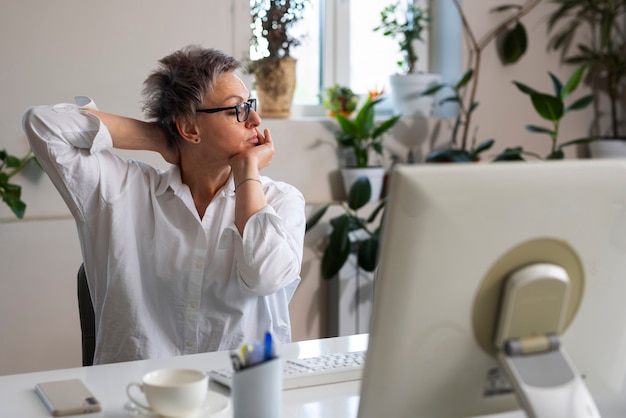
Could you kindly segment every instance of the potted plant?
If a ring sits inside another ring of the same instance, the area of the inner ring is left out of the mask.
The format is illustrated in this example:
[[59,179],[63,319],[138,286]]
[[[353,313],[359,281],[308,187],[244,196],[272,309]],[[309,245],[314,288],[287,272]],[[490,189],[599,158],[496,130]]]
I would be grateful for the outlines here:
[[626,76],[626,35],[623,24],[626,13],[626,2],[610,0],[554,0],[558,7],[550,16],[548,22],[548,30],[552,35],[548,48],[561,52],[564,63],[586,65],[588,73],[586,78],[593,90],[597,100],[604,95],[609,102],[596,100],[596,118],[592,134],[601,140],[593,141],[590,145],[593,157],[602,152],[604,146],[623,148],[626,152],[626,138],[621,125],[619,100],[623,95]]
[[[499,54],[504,64],[511,64],[519,60],[524,55],[527,45],[525,28],[520,20],[539,4],[542,0],[528,0],[522,5],[507,5],[495,8],[491,11],[499,13],[510,13],[501,22],[479,39],[475,37],[458,0],[452,0],[461,18],[464,33],[467,38],[469,46],[469,56],[468,67],[455,83],[441,83],[425,91],[422,95],[429,96],[449,92],[438,104],[453,103],[457,106],[457,115],[452,125],[450,141],[442,148],[431,152],[426,158],[426,162],[470,162],[480,160],[480,154],[491,148],[496,140],[488,139],[479,142],[475,132],[470,136],[473,114],[479,104],[476,98],[481,67],[482,52],[495,41],[499,39],[498,45],[500,49]],[[506,159],[507,155],[503,155],[500,159]]]
[[[561,143],[558,140],[561,121],[565,115],[571,111],[583,110],[593,102],[593,94],[586,95],[576,100],[569,105],[565,105],[565,99],[569,97],[577,88],[585,70],[585,66],[580,66],[572,73],[564,84],[553,74],[549,73],[554,89],[554,94],[540,92],[522,83],[515,81],[513,82],[520,91],[529,96],[534,109],[541,118],[550,122],[552,126],[548,128],[534,125],[527,125],[526,129],[531,132],[549,135],[551,145],[549,154],[545,158],[546,160],[553,159],[564,159],[563,148],[569,146],[590,143],[594,138],[585,137]],[[524,152],[523,147],[507,148],[495,161],[504,160],[523,159],[522,155],[531,155],[537,158],[542,159],[537,154]]]
[[348,118],[339,113],[335,117],[339,125],[340,129],[335,136],[341,152],[348,153],[342,167],[342,174],[346,192],[350,191],[355,180],[363,175],[368,176],[372,188],[371,197],[372,202],[380,197],[385,170],[381,165],[372,165],[369,158],[374,154],[383,156],[383,147],[382,143],[385,133],[395,125],[401,116],[396,115],[382,121],[376,121],[375,106],[382,101],[382,91],[370,91],[364,103],[357,113],[354,118]]
[[[378,264],[378,250],[382,228],[386,199],[381,200],[374,206],[366,206],[370,199],[371,189],[368,178],[362,176],[352,185],[347,202],[328,204],[317,211],[307,220],[306,231],[309,232],[323,217],[331,206],[340,206],[342,210],[338,215],[329,220],[330,231],[322,236],[321,274],[323,278],[329,280],[328,293],[328,329],[331,335],[344,335],[352,333],[367,332],[374,294],[374,272]],[[361,214],[372,207],[374,208],[366,218]]]
[[[367,177],[360,177],[352,185],[347,202],[337,203],[343,208],[344,213],[330,220],[331,231],[324,249],[321,261],[321,272],[323,278],[328,279],[334,278],[347,261],[350,254],[355,252],[358,266],[364,270],[371,272],[375,270],[378,262],[378,250],[382,222],[376,223],[383,216],[386,199],[382,199],[367,218],[360,216],[359,212],[371,199],[372,188]],[[307,221],[306,232],[317,225],[332,204],[327,204],[314,213]]]
[[26,209],[26,205],[21,199],[21,186],[10,182],[12,177],[19,173],[29,162],[35,158],[30,151],[21,159],[8,153],[5,149],[0,150],[0,195],[5,203],[18,218],[23,218]]
[[257,52],[262,58],[251,62],[250,69],[255,77],[255,85],[259,100],[261,116],[269,118],[284,118],[289,117],[295,89],[296,60],[290,55],[291,49],[299,44],[301,40],[289,33],[294,24],[302,18],[306,7],[310,0],[251,0],[252,30],[253,30],[252,43]]
[[381,24],[375,28],[374,32],[381,31],[383,35],[390,37],[398,42],[398,46],[403,58],[396,63],[402,72],[390,76],[391,94],[395,113],[410,116],[431,116],[433,101],[431,97],[423,96],[422,92],[433,85],[441,82],[440,75],[419,72],[417,65],[419,57],[416,48],[416,42],[424,42],[424,35],[429,19],[427,11],[423,8],[414,4],[413,1],[408,1],[405,8],[398,2],[385,7],[381,12]]
[[350,117],[358,105],[358,97],[349,87],[341,86],[338,83],[333,86],[325,89],[323,100],[324,107],[329,111],[328,116],[335,117],[338,113],[345,117]]

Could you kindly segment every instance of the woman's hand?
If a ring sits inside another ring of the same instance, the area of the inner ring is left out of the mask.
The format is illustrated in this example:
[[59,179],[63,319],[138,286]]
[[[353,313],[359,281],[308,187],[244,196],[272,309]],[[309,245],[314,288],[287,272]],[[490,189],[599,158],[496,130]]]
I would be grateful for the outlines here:
[[242,170],[247,171],[255,166],[256,170],[259,170],[270,165],[274,155],[274,146],[269,129],[265,129],[262,135],[257,128],[257,136],[259,143],[255,146],[230,158],[229,162],[234,171]]

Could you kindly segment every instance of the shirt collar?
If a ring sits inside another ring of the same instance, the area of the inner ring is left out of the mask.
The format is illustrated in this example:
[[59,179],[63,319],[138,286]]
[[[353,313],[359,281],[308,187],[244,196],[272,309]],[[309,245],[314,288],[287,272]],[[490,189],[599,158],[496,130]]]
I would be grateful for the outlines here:
[[180,169],[178,165],[171,165],[168,169],[162,172],[161,180],[159,185],[156,190],[156,195],[159,196],[163,194],[170,186],[176,195],[177,195],[183,186],[181,176]]
[[[161,195],[170,187],[176,195],[180,195],[181,190],[188,190],[188,186],[183,183],[179,165],[171,165],[168,169],[163,172],[161,181],[156,191],[157,196]],[[235,195],[234,186],[235,188],[232,172],[226,183],[218,192],[215,196],[224,196],[226,197]]]

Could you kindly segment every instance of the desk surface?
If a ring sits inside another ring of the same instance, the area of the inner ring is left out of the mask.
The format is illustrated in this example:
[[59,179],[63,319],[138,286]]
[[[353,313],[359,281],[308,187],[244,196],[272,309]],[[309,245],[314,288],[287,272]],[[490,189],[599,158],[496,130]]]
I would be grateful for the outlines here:
[[[215,352],[164,359],[157,359],[69,369],[5,376],[0,376],[0,417],[13,417],[46,418],[50,416],[34,392],[35,385],[40,382],[75,378],[82,379],[100,401],[103,407],[102,412],[79,416],[86,417],[127,417],[131,415],[123,408],[127,400],[125,389],[127,384],[132,381],[139,381],[144,374],[153,370],[166,367],[182,367],[199,369],[206,371],[227,366],[230,360],[228,352]],[[283,418],[297,417],[302,418],[356,418],[358,410],[360,382],[346,382],[337,384],[283,391]],[[367,349],[368,335],[351,336],[298,342],[284,345],[281,349],[283,358],[302,358],[338,352],[361,351]],[[626,405],[600,405],[604,416],[626,416]],[[219,385],[211,384],[209,389],[229,396],[228,391]],[[516,411],[498,417],[517,418],[525,417],[523,413]],[[214,417],[227,418],[232,417],[232,407]]]

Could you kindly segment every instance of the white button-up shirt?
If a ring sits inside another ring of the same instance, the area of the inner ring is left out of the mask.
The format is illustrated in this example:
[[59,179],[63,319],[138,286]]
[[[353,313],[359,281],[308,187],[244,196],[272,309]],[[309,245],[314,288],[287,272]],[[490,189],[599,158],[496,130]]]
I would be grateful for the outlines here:
[[291,338],[288,304],[300,280],[305,220],[304,199],[300,191],[287,184],[260,177],[268,205],[249,219],[241,236],[234,223],[235,196],[232,176],[210,203],[202,219],[197,214],[189,187],[182,183],[178,165],[164,172],[137,161],[125,161],[111,152],[112,140],[107,127],[94,115],[80,110],[77,104],[32,107],[24,113],[23,125],[34,153],[67,204],[76,221],[96,319],[96,341],[95,364],[230,349],[259,338],[269,329],[280,342],[289,342]]

